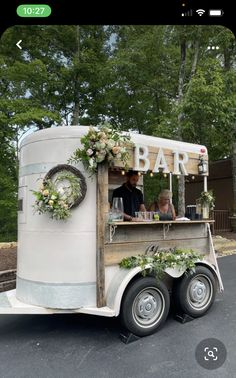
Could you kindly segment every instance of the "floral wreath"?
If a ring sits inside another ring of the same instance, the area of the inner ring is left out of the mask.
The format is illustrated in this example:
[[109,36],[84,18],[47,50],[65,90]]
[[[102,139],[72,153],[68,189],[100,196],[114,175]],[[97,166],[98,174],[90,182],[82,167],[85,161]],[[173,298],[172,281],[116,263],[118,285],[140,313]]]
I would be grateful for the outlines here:
[[38,214],[48,213],[52,219],[61,220],[67,220],[71,215],[71,209],[79,205],[84,199],[87,189],[85,178],[78,169],[69,165],[63,164],[51,169],[46,175],[41,186],[39,191],[32,191],[36,199],[34,206],[35,212],[40,213]]
[[90,127],[88,133],[81,138],[81,143],[84,147],[76,149],[71,157],[68,162],[71,163],[77,163],[80,161],[82,161],[86,169],[93,174],[97,172],[97,168],[99,163],[108,162],[109,166],[114,165],[115,160],[119,160],[123,162],[126,169],[128,168],[127,164],[129,157],[129,153],[127,148],[134,146],[130,139],[130,136],[121,134],[116,130],[107,125],[103,125],[97,130],[94,128]]

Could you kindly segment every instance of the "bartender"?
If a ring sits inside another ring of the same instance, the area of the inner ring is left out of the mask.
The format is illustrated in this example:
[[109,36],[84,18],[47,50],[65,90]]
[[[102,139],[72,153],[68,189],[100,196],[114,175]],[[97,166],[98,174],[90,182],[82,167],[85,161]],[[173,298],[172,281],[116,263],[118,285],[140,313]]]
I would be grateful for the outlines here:
[[136,187],[138,183],[139,176],[137,171],[128,171],[126,175],[127,181],[121,186],[114,190],[113,194],[112,199],[116,197],[120,197],[123,199],[124,213],[124,220],[129,221],[136,221],[140,219],[135,217],[135,212],[142,211],[146,211],[144,203],[143,196],[142,192]]

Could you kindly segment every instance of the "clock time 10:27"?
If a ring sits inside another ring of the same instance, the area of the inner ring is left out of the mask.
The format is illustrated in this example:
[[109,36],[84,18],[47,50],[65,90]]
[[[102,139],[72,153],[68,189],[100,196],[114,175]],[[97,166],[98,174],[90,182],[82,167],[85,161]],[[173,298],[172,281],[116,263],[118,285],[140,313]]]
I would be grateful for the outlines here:
[[21,17],[48,17],[51,13],[51,8],[49,5],[45,4],[39,4],[41,5],[33,4],[22,4],[18,6],[16,11],[18,16]]

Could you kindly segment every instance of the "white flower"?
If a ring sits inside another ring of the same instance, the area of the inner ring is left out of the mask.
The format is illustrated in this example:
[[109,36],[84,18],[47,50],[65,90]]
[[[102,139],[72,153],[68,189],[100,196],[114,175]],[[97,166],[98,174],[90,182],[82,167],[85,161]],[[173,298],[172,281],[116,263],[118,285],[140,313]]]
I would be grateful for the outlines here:
[[53,206],[54,202],[53,200],[49,200],[49,205],[52,206]]
[[99,131],[98,136],[100,139],[105,139],[106,138],[106,134],[104,132],[100,132]]
[[113,161],[114,158],[113,155],[109,154],[107,156],[108,163],[109,162]]
[[94,161],[91,157],[89,160],[89,166],[92,167],[94,166]]
[[96,142],[95,144],[95,148],[98,150],[102,149],[101,148],[101,143],[100,142]]
[[49,190],[45,189],[42,194],[45,196],[48,196],[49,194]]
[[58,190],[58,193],[61,195],[63,195],[65,192],[63,188],[61,186]]
[[99,154],[96,159],[97,163],[98,163],[102,162],[105,158],[105,155],[103,154]]
[[57,197],[54,195],[52,195],[51,198],[51,200],[55,200]]
[[115,140],[114,142],[111,138],[107,143],[107,147],[110,149],[112,149],[115,145]]
[[93,150],[89,148],[86,152],[88,156],[91,156],[93,154]]

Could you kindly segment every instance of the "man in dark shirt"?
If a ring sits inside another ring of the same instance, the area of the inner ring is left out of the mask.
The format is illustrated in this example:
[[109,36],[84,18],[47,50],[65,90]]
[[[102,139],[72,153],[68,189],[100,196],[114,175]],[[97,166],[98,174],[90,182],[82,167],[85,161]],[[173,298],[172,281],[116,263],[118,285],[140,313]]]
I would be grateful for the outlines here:
[[124,211],[124,220],[132,221],[137,219],[135,217],[135,212],[142,211],[146,211],[144,204],[142,192],[138,189],[136,188],[139,178],[138,172],[134,171],[130,171],[126,173],[127,179],[127,181],[121,186],[114,190],[113,194],[112,199],[116,197],[122,197],[123,199]]

